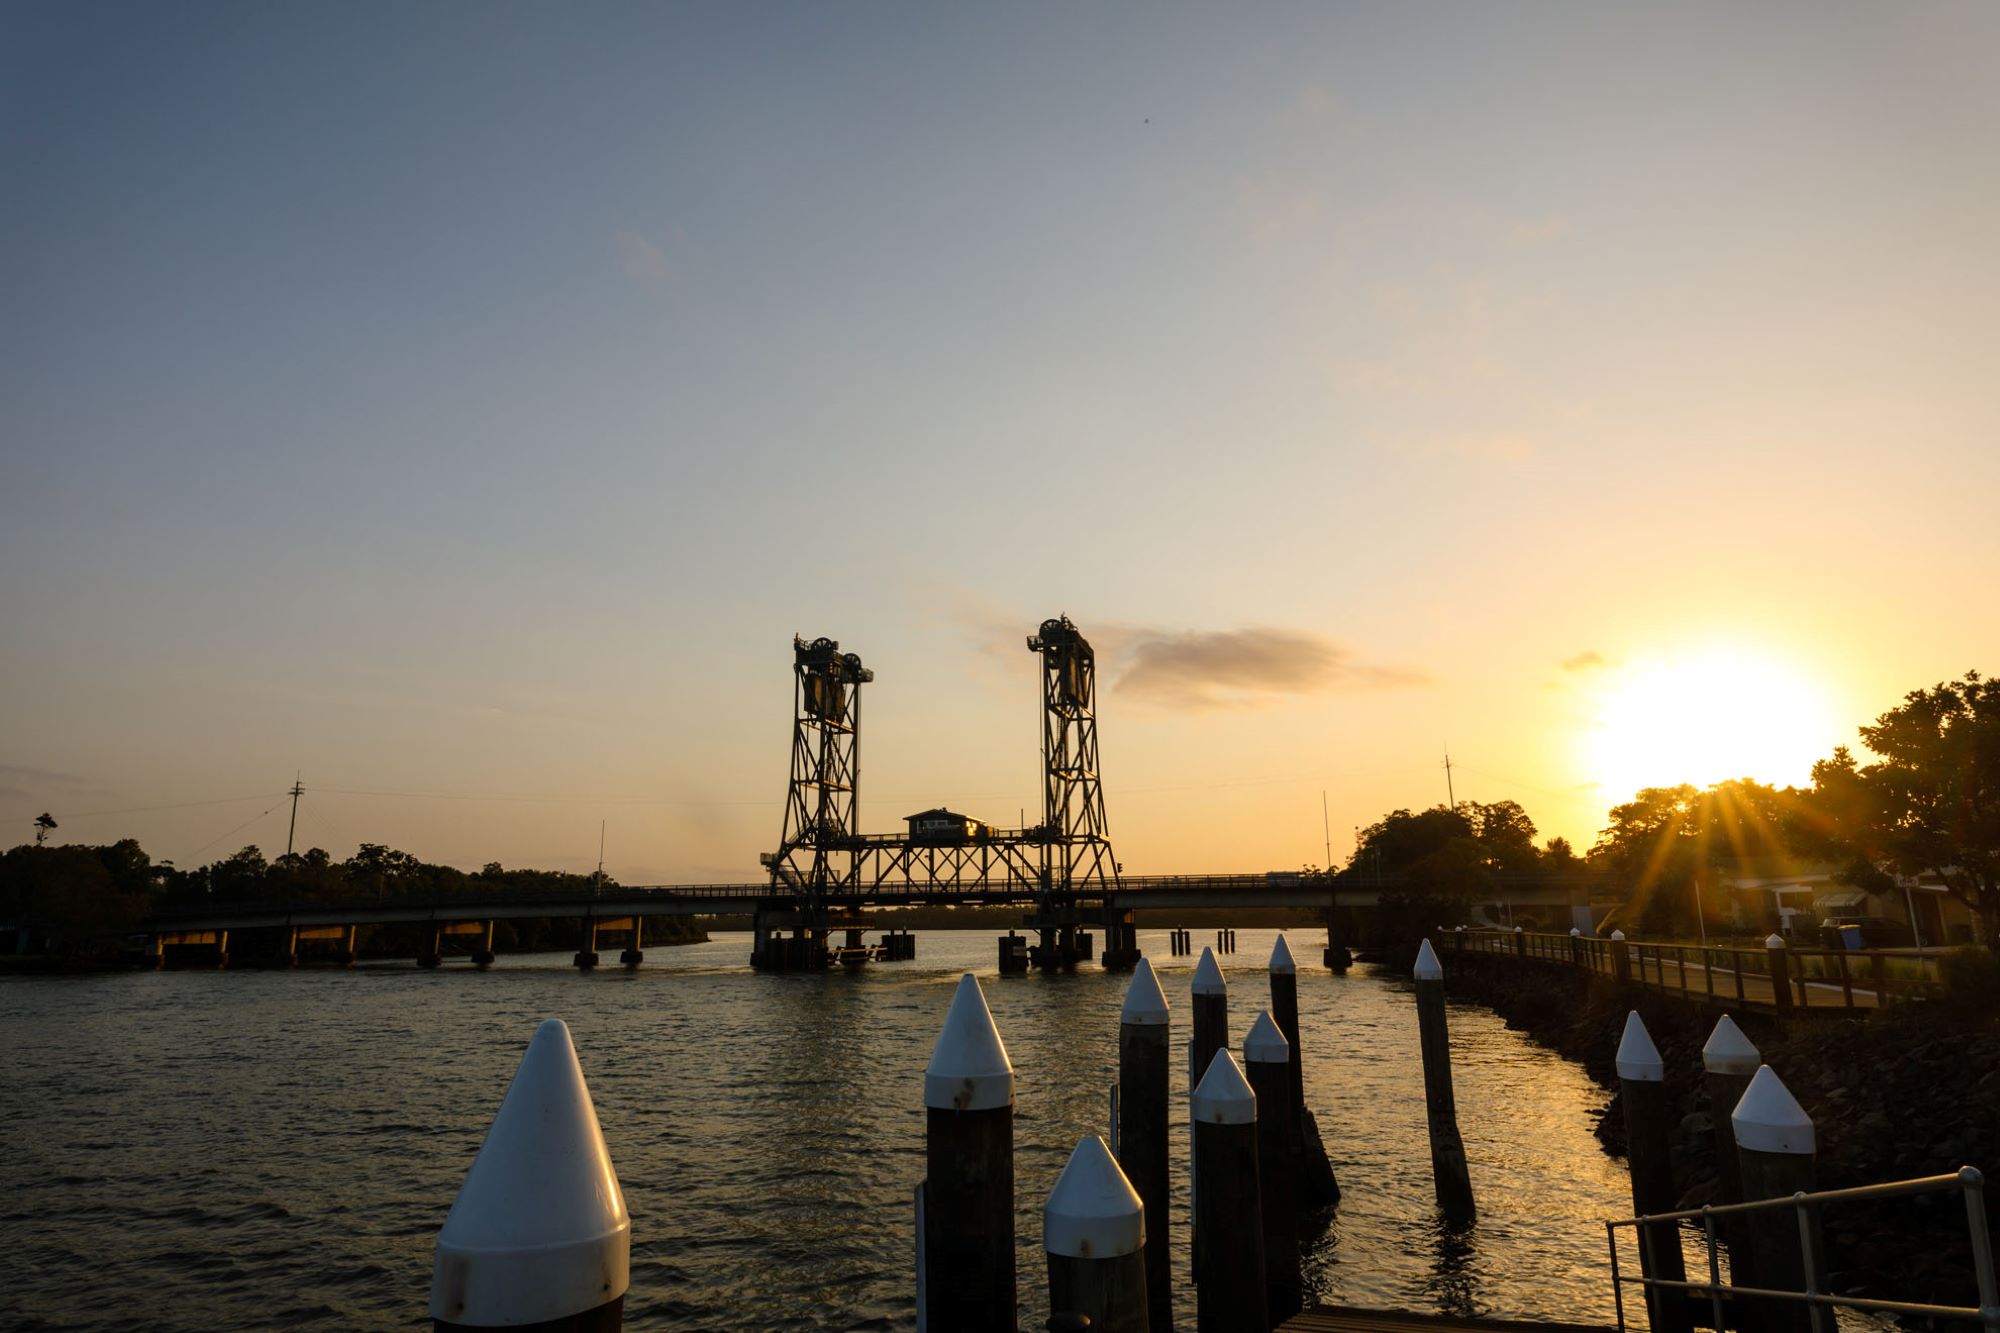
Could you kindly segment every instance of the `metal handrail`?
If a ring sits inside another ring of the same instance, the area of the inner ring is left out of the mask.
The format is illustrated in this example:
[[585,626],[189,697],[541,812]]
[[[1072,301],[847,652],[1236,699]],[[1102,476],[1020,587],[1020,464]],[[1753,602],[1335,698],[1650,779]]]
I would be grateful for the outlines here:
[[[1867,1186],[1795,1194],[1770,1199],[1689,1209],[1606,1221],[1618,1329],[1626,1330],[1623,1290],[1628,1285],[1708,1297],[1716,1330],[1725,1328],[1723,1300],[1743,1297],[1804,1303],[1813,1313],[1814,1327],[1832,1333],[1831,1311],[1840,1308],[1888,1314],[1975,1321],[1989,1330],[2000,1330],[2000,1287],[1996,1287],[1995,1260],[1986,1219],[1982,1173],[1969,1165],[1954,1173]],[[1820,1289],[1824,1276],[1817,1221],[1819,1210],[1830,1204],[1907,1197],[1957,1188],[1964,1199],[1980,1306],[1960,1307],[1831,1294]],[[1806,1291],[1791,1291],[1728,1284],[1721,1281],[1716,1225],[1718,1219],[1791,1208],[1797,1212]],[[1702,1225],[1709,1275],[1707,1282],[1623,1275],[1619,1262],[1617,1230],[1631,1227],[1650,1260],[1654,1227],[1672,1225],[1677,1240],[1681,1223],[1698,1220]]]

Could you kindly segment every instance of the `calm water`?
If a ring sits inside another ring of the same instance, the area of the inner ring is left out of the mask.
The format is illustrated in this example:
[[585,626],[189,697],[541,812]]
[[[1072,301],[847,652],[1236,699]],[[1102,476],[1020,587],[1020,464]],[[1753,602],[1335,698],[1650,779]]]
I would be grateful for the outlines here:
[[[922,933],[917,961],[875,966],[858,976],[771,977],[749,971],[745,935],[648,953],[644,970],[578,975],[560,954],[505,958],[488,974],[382,965],[339,971],[139,974],[0,982],[0,1233],[0,1324],[13,1329],[423,1328],[434,1235],[534,1026],[551,1015],[570,1023],[634,1222],[629,1330],[886,1329],[913,1325],[911,1192],[922,1172],[921,1072],[960,971],[978,972],[1017,1069],[1017,1181],[1024,1328],[1046,1315],[1039,1206],[1078,1137],[1103,1130],[1125,979],[1090,968],[1074,977],[997,977],[990,933]],[[1363,967],[1343,979],[1309,967],[1299,975],[1307,1089],[1347,1196],[1330,1228],[1314,1240],[1307,1278],[1313,1300],[1607,1324],[1612,1314],[1601,1221],[1630,1202],[1621,1164],[1603,1156],[1588,1128],[1601,1095],[1579,1072],[1475,1007],[1451,1011],[1459,1103],[1481,1217],[1466,1234],[1443,1234],[1433,1216],[1412,1000],[1406,986]],[[1226,966],[1236,1041],[1269,997],[1263,969],[1275,932],[1244,930]],[[1141,932],[1172,1005],[1176,1048],[1186,1042],[1191,959],[1168,958],[1166,932]],[[1185,1275],[1186,1127],[1176,1126],[1175,1242]],[[1176,1292],[1181,1327],[1193,1328],[1192,1294]]]

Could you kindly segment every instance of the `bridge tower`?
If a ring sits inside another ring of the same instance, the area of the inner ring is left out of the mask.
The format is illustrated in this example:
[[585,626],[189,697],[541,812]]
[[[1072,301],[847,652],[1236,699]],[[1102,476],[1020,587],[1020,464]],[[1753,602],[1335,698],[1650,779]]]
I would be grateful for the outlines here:
[[[1072,968],[1079,957],[1076,928],[1084,919],[1076,903],[1080,894],[1102,899],[1118,887],[1119,869],[1110,843],[1100,780],[1095,709],[1095,660],[1091,644],[1065,615],[1044,621],[1026,645],[1042,660],[1043,821],[1036,833],[1041,851],[1041,892],[1036,917],[1029,922],[1042,936],[1033,961],[1045,968]],[[1129,913],[1106,908],[1105,967],[1132,967],[1138,955]]]
[[[790,779],[780,847],[761,858],[772,876],[773,896],[789,895],[794,902],[791,912],[758,914],[753,941],[753,966],[785,970],[824,967],[833,900],[853,887],[858,867],[858,796],[861,686],[874,678],[855,653],[840,653],[838,641],[822,637],[810,641],[794,636],[795,707]],[[795,935],[788,943],[773,933],[788,924]]]

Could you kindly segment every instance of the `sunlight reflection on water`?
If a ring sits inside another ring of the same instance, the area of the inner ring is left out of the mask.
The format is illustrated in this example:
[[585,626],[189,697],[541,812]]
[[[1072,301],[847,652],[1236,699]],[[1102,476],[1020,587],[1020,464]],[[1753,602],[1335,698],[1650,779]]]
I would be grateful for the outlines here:
[[[918,958],[849,976],[763,976],[747,969],[747,936],[649,952],[642,971],[576,975],[563,954],[505,958],[485,976],[384,965],[339,971],[141,974],[0,982],[0,1045],[12,1055],[0,1096],[0,1219],[15,1242],[0,1255],[0,1285],[23,1328],[388,1329],[423,1325],[433,1239],[528,1038],[543,1017],[570,1024],[635,1224],[628,1329],[890,1329],[912,1324],[911,1192],[922,1172],[921,1073],[959,972],[977,971],[1017,1069],[1017,1182],[1023,1327],[1039,1327],[1046,1310],[1039,1207],[1077,1138],[1104,1130],[1124,979],[1088,968],[1072,978],[997,977],[992,932],[921,933]],[[1307,1259],[1308,1298],[1322,1302],[1605,1324],[1613,1318],[1601,1219],[1627,1213],[1626,1177],[1589,1132],[1602,1095],[1579,1071],[1477,1008],[1452,1008],[1458,1102],[1481,1215],[1469,1232],[1442,1231],[1432,1207],[1413,1007],[1406,987],[1363,966],[1343,979],[1308,966],[1299,973],[1307,1088],[1346,1195]],[[1263,968],[1275,932],[1244,930],[1226,964],[1235,1040],[1268,998]],[[1169,958],[1166,931],[1140,934],[1172,1004],[1176,1050],[1186,1042],[1191,958]],[[1186,1126],[1175,1126],[1176,1322],[1194,1328],[1186,1258]],[[1299,957],[1317,960],[1317,939],[1299,934]]]

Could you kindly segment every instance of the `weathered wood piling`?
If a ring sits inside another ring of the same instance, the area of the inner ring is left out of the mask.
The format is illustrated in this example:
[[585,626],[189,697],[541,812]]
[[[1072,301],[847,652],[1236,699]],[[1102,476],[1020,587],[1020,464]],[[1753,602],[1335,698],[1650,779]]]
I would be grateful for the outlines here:
[[1212,950],[1205,946],[1191,982],[1192,1037],[1190,1042],[1189,1087],[1191,1091],[1199,1085],[1216,1053],[1228,1047],[1227,1024],[1227,986]]
[[[1814,1190],[1816,1139],[1813,1122],[1769,1065],[1760,1067],[1731,1114],[1745,1202],[1779,1198]],[[1805,1237],[1810,1233],[1818,1245],[1816,1218],[1802,1222],[1794,1209],[1764,1209],[1744,1215],[1744,1229],[1758,1286],[1771,1291],[1806,1291]],[[1798,1302],[1763,1299],[1752,1304],[1760,1333],[1833,1333],[1831,1312]]]
[[567,1027],[552,1019],[537,1029],[438,1237],[430,1302],[434,1330],[528,1327],[553,1333],[618,1333],[629,1279],[631,1228],[627,1211]]
[[1280,1324],[1303,1308],[1299,1250],[1299,1168],[1293,1133],[1297,1123],[1292,1096],[1292,1047],[1268,1010],[1261,1012],[1243,1041],[1244,1073],[1255,1096],[1261,1217],[1264,1234],[1265,1288],[1269,1319]]
[[924,1078],[927,1177],[924,1183],[922,1258],[927,1302],[923,1326],[938,1333],[1013,1333],[1018,1318],[1014,1237],[1013,1123],[1014,1079],[1010,1061],[975,977],[967,972],[957,987]]
[[1702,1049],[1705,1083],[1710,1105],[1719,1184],[1719,1202],[1738,1203],[1743,1199],[1738,1150],[1732,1127],[1731,1111],[1739,1102],[1762,1063],[1760,1053],[1729,1015],[1721,1015]]
[[1170,1016],[1168,1002],[1148,959],[1137,962],[1120,1015],[1117,1155],[1121,1167],[1143,1201],[1147,1242],[1145,1257],[1149,1319],[1153,1333],[1172,1333],[1172,1280],[1169,1235],[1170,1172],[1169,1146]]
[[1789,952],[1785,939],[1774,932],[1766,938],[1765,943],[1773,1001],[1778,1017],[1782,1020],[1790,1016],[1795,1002],[1790,974]]
[[1044,1206],[1044,1242],[1049,1274],[1049,1306],[1052,1316],[1084,1316],[1089,1328],[1100,1333],[1149,1333],[1146,1211],[1141,1198],[1101,1138],[1090,1135],[1076,1146]]
[[[1630,1182],[1635,1216],[1673,1212],[1677,1205],[1672,1152],[1676,1116],[1666,1093],[1664,1062],[1638,1012],[1629,1012],[1615,1061],[1626,1128]],[[1641,1272],[1648,1278],[1677,1282],[1687,1280],[1677,1224],[1648,1225],[1639,1233]],[[1690,1333],[1693,1326],[1690,1305],[1680,1291],[1648,1287],[1647,1302],[1651,1327],[1658,1333]]]
[[1299,1198],[1306,1207],[1319,1208],[1339,1202],[1340,1188],[1313,1114],[1307,1106],[1303,1089],[1302,1048],[1299,1018],[1296,962],[1282,932],[1276,941],[1268,965],[1272,1016],[1289,1047],[1290,1094],[1287,1110],[1287,1127],[1293,1159],[1301,1174]]
[[1197,1328],[1202,1333],[1267,1333],[1271,1326],[1265,1288],[1264,1246],[1258,1161],[1257,1099],[1226,1047],[1217,1051],[1191,1099],[1194,1225],[1196,1237]]
[[1464,1147],[1456,1117],[1442,967],[1428,938],[1422,942],[1413,972],[1425,1086],[1428,1128],[1436,1198],[1447,1221],[1469,1222],[1476,1214]]

